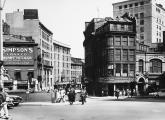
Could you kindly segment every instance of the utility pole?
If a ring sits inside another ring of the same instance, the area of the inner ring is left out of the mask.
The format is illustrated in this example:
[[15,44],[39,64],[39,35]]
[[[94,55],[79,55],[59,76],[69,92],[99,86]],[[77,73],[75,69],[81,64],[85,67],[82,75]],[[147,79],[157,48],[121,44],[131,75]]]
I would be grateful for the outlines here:
[[2,72],[3,58],[3,43],[2,30],[2,8],[3,10],[1,0],[0,1],[0,86],[3,87],[3,84],[2,75],[3,77]]

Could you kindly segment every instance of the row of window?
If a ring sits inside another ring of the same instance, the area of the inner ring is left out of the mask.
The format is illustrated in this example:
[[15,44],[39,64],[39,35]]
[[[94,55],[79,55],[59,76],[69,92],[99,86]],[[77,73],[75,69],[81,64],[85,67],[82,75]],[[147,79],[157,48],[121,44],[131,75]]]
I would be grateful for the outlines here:
[[116,50],[112,49],[108,49],[107,52],[107,60],[110,61],[134,61],[135,59],[135,50],[129,49],[131,50],[126,49],[120,50],[122,49],[114,49]]
[[109,25],[102,27],[98,28],[96,31],[96,33],[99,33],[113,31],[119,31],[132,32],[133,30],[133,25],[129,25],[119,24],[109,24]]
[[121,6],[119,6],[119,9],[126,8],[130,7],[129,8],[141,6],[145,5],[144,4],[143,0],[142,2],[138,3],[139,2],[132,4]]
[[70,49],[69,48],[65,48],[60,46],[54,46],[54,51],[56,51],[61,52],[66,54],[70,54]]
[[63,70],[63,71],[62,73],[60,69],[54,69],[54,74],[57,75],[61,74],[62,77],[70,75],[70,72],[72,71],[68,70]]
[[[108,71],[106,66],[104,69],[100,69],[98,70],[98,74],[101,76],[111,76],[109,77],[114,76],[126,76],[124,77],[130,76],[134,76],[135,72],[135,64],[124,64],[118,63],[113,65],[116,66],[111,68],[113,69],[108,69]],[[113,66],[112,64],[111,66]]]
[[[54,66],[57,67],[70,68],[71,66],[71,64],[70,63],[66,63],[54,62]],[[57,63],[57,64],[56,65],[56,63]]]
[[81,70],[82,68],[82,66],[74,65],[73,66],[72,64],[71,69],[76,69]]
[[110,24],[110,31],[133,31],[133,25],[129,25],[117,24]]
[[57,58],[57,60],[70,61],[71,57],[70,59],[70,56],[67,56],[59,54],[54,54],[54,59],[56,60]]
[[[148,72],[153,73],[162,73],[162,61],[158,59],[153,59],[149,61],[150,65],[149,68],[150,66],[150,71]],[[144,72],[144,61],[143,60],[139,60],[139,72],[142,73]]]
[[71,76],[75,76],[78,77],[83,74],[82,73],[81,71],[71,71]]
[[135,46],[135,38],[134,37],[130,37],[124,36],[123,37],[119,36],[110,36],[112,37],[108,37],[106,40],[106,42],[107,44],[105,45],[110,46],[115,46],[113,45],[118,46]]

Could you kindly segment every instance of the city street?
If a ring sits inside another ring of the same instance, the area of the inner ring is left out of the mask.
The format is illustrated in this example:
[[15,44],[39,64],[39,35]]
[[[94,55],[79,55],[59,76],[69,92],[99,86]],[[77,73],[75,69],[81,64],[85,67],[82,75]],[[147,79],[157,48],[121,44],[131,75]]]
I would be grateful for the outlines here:
[[9,110],[9,112],[14,120],[164,120],[165,116],[164,112],[165,110],[165,100],[149,98],[142,99],[140,98],[121,98],[117,100],[113,97],[90,97],[87,99],[87,103],[84,103],[86,104],[82,106],[80,102],[76,102],[72,105],[69,105],[69,103],[61,103],[39,102],[27,102],[23,103],[19,106]]

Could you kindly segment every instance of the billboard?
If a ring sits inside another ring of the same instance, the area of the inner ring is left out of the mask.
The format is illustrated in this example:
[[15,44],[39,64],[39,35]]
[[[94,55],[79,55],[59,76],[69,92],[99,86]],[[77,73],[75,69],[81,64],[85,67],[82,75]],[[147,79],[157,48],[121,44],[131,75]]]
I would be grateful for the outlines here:
[[24,9],[24,19],[38,19],[38,10],[36,9]]
[[4,59],[3,57],[4,61],[4,65],[34,65],[34,60],[33,56],[34,52],[34,48],[32,47],[4,47],[3,49],[3,53]]

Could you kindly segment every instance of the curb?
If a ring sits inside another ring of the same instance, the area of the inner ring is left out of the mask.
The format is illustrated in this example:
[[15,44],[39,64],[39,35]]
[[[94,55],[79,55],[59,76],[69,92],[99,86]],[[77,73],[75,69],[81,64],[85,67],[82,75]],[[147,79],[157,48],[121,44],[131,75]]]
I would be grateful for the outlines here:
[[21,106],[52,106],[61,105],[65,105],[70,104],[68,102],[62,103],[58,103],[44,102],[27,102],[25,103],[20,103]]

